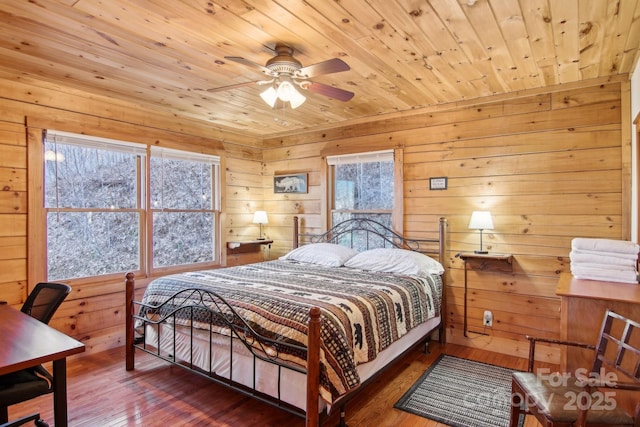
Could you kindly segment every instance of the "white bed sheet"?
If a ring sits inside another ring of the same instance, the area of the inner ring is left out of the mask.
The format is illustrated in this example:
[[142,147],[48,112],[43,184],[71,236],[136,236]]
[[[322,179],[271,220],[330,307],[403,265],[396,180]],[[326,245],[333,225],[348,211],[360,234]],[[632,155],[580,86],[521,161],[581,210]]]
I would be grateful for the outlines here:
[[[211,371],[220,377],[230,379],[230,357],[233,357],[231,380],[250,388],[254,388],[254,365],[253,356],[237,338],[233,340],[233,354],[230,350],[229,338],[214,334],[215,338],[212,347]],[[173,326],[164,324],[160,326],[161,338],[160,348],[172,354],[176,359],[190,363],[202,370],[209,371],[209,335],[207,331],[193,330],[193,341],[191,338],[190,329],[185,327],[173,334]],[[442,317],[435,317],[413,329],[400,339],[385,349],[373,360],[357,367],[361,382],[370,378],[394,359],[439,325]],[[306,375],[289,369],[282,369],[280,381],[280,400],[303,410],[306,410]],[[256,359],[255,390],[273,397],[278,397],[278,367],[271,363]],[[158,333],[155,326],[148,325],[146,333],[146,344],[157,348]],[[327,407],[327,403],[320,399],[320,412]],[[172,348],[175,339],[175,349]]]

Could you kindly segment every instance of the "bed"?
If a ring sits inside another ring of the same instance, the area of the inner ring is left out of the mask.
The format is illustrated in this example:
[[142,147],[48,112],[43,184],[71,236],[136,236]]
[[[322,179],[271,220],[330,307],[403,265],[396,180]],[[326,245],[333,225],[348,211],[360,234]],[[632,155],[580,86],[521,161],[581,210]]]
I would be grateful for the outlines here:
[[338,406],[344,417],[344,406],[363,385],[371,381],[389,365],[414,347],[428,340],[435,330],[443,340],[444,270],[441,263],[445,255],[447,219],[440,218],[437,238],[424,240],[406,239],[376,222],[363,219],[348,220],[317,236],[299,234],[298,218],[294,217],[292,251],[279,259],[241,266],[169,275],[149,282],[141,301],[134,300],[135,279],[132,273],[126,275],[126,370],[135,369],[135,350],[144,351],[292,413],[305,417],[307,426],[316,426]]

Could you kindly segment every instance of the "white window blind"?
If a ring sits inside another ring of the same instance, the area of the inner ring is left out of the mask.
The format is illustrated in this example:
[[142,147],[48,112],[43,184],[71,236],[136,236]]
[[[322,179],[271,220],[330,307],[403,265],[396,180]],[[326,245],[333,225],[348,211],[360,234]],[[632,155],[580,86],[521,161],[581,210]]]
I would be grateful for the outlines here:
[[393,161],[394,157],[394,150],[386,150],[351,154],[327,156],[327,164],[331,166],[343,164],[369,163],[378,162]]
[[107,149],[111,151],[115,151],[138,154],[144,156],[146,155],[146,145],[135,143],[79,134],[65,132],[54,130],[46,130],[44,136],[46,141],[63,144],[102,149]]
[[216,165],[220,165],[220,157],[215,155],[211,155],[184,151],[161,147],[151,146],[151,155],[158,157],[165,157],[174,159],[187,161],[202,162]]

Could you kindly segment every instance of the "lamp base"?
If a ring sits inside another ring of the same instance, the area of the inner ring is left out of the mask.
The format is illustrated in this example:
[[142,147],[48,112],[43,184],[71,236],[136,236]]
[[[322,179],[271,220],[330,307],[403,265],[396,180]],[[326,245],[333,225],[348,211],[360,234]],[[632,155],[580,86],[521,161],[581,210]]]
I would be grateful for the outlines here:
[[256,238],[256,240],[266,240],[266,238],[264,237],[260,237]]
[[476,254],[488,254],[488,251],[476,250],[473,252]]

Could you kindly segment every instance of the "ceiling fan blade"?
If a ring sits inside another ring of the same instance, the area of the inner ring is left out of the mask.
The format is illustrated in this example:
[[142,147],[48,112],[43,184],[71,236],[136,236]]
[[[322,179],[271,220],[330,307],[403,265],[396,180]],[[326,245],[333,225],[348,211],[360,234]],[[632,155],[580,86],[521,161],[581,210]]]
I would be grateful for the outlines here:
[[321,83],[311,82],[309,85],[305,86],[306,89],[312,92],[316,93],[332,98],[342,101],[349,101],[355,94],[352,92],[326,85]]
[[351,70],[350,69],[349,65],[345,63],[345,62],[338,58],[333,58],[333,59],[322,62],[301,68],[298,73],[304,76],[304,78],[312,78],[316,76],[340,72]]
[[225,59],[233,61],[249,67],[262,72],[270,76],[275,76],[273,72],[269,69],[261,65],[254,62],[241,57],[237,57],[225,56]]
[[259,81],[250,81],[248,82],[247,82],[236,84],[214,88],[207,89],[208,92],[220,92],[238,88],[254,85],[259,84]]

